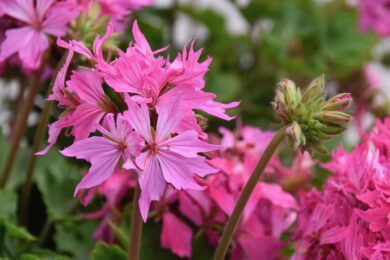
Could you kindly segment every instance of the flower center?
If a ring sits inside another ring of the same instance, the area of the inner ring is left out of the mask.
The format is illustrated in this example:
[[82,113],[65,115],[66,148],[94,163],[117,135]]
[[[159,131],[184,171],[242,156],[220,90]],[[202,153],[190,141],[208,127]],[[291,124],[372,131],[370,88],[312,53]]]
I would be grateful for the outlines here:
[[150,150],[153,155],[157,153],[158,151],[158,147],[156,143],[154,143],[150,145]]

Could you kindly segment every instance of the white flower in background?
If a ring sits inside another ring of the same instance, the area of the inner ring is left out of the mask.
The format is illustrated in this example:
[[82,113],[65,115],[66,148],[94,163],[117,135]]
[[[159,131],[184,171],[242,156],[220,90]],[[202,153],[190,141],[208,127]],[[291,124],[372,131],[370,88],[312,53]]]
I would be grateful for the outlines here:
[[11,118],[11,114],[10,101],[11,101],[17,98],[16,97],[19,91],[19,82],[16,80],[7,81],[3,79],[0,79],[0,128],[2,128],[4,134],[8,134],[10,130],[9,127],[9,123]]

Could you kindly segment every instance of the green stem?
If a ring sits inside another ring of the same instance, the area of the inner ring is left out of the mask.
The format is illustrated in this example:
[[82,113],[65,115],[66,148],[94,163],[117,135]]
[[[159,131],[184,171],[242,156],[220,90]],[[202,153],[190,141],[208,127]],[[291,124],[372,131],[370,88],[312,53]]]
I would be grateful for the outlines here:
[[40,85],[40,80],[44,67],[44,61],[41,66],[35,75],[32,79],[30,87],[29,87],[26,99],[24,100],[24,104],[21,108],[15,125],[13,129],[14,132],[12,136],[9,152],[8,152],[4,167],[3,166],[0,182],[0,188],[4,188],[8,181],[11,174],[14,162],[15,161],[20,142],[26,130],[27,124],[27,120],[31,110],[33,109],[34,101],[35,97],[39,91]]
[[140,195],[141,190],[140,189],[139,184],[137,184],[135,189],[133,202],[132,209],[131,219],[130,236],[129,242],[128,257],[129,260],[138,260],[139,258],[140,252],[140,248],[142,232],[142,227],[143,221],[140,212],[138,204],[138,202]]
[[260,178],[269,161],[272,157],[274,153],[279,145],[283,140],[285,136],[285,131],[286,127],[282,127],[276,134],[265,150],[253,173],[250,177],[246,185],[241,193],[237,203],[230,218],[229,219],[227,224],[224,229],[220,242],[217,248],[213,260],[222,260],[224,259],[233,236],[237,228],[244,209]]
[[[28,214],[28,199],[30,195],[31,187],[32,180],[35,166],[36,158],[35,153],[39,151],[40,147],[45,135],[47,128],[53,101],[49,100],[46,100],[36,132],[34,137],[32,154],[28,163],[27,170],[25,177],[21,200],[21,208],[20,212],[19,219],[20,224],[25,225],[27,220]],[[56,78],[58,73],[62,66],[65,62],[68,52],[65,52],[57,66],[51,78],[47,94],[51,93]]]

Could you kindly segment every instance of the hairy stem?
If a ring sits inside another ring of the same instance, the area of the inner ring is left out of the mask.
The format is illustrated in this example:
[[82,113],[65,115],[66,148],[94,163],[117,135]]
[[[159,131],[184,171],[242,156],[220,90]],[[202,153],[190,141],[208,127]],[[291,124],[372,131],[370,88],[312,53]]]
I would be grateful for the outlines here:
[[250,177],[246,185],[241,193],[237,203],[230,218],[229,219],[227,224],[224,229],[220,242],[215,252],[213,260],[221,260],[225,259],[225,256],[234,234],[237,228],[244,209],[260,178],[269,161],[272,157],[279,145],[283,140],[285,136],[285,131],[286,127],[282,127],[276,134],[265,150],[253,173]]
[[24,101],[24,105],[20,108],[19,113],[17,120],[13,129],[14,133],[13,133],[10,146],[4,166],[2,170],[2,173],[0,181],[0,188],[4,188],[9,180],[19,147],[20,142],[26,130],[28,117],[30,113],[33,108],[35,96],[36,96],[39,90],[40,86],[40,81],[44,66],[45,66],[43,61],[42,65],[32,79],[28,91],[26,99]]
[[139,196],[140,198],[140,193],[141,191],[138,183],[137,183],[134,194],[134,196],[132,208],[131,220],[130,235],[128,253],[128,259],[131,260],[138,260],[139,258],[140,252],[140,248],[142,233],[142,226],[143,222],[138,204]]

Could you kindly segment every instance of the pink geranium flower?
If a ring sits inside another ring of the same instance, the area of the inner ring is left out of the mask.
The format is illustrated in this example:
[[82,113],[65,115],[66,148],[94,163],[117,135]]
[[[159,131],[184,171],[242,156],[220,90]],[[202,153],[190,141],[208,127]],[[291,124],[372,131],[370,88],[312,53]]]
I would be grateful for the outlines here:
[[98,129],[103,135],[102,137],[98,136],[95,136],[76,142],[67,148],[61,151],[62,154],[69,157],[75,157],[79,159],[84,159],[91,163],[91,167],[88,173],[77,186],[75,190],[75,194],[76,196],[81,189],[88,189],[96,186],[104,182],[113,174],[121,159],[126,161],[129,157],[139,155],[143,145],[143,141],[139,134],[133,131],[124,119],[118,114],[116,122],[112,114],[106,116],[103,126],[98,127]]
[[[136,164],[142,171],[139,176],[139,181],[141,189],[141,196],[139,202],[140,211],[145,222],[146,221],[151,201],[154,200],[159,200],[163,193],[167,183],[171,184],[177,189],[189,189],[200,190],[205,189],[193,179],[193,174],[203,177],[208,174],[217,172],[217,170],[208,165],[203,156],[198,155],[199,152],[207,152],[216,150],[221,147],[217,145],[212,145],[199,140],[196,131],[187,131],[171,138],[170,135],[178,131],[176,129],[183,115],[179,108],[180,100],[180,96],[173,103],[164,107],[159,111],[156,129],[152,129],[150,122],[150,116],[146,104],[137,105],[131,98],[127,98],[128,109],[125,113],[125,117],[133,128],[142,135],[147,144],[146,146],[147,150],[137,157]],[[134,168],[132,162],[128,161],[124,168]]]
[[77,16],[77,12],[71,11],[65,4],[57,3],[53,0],[38,0],[35,2],[32,0],[2,0],[0,3],[0,10],[6,14],[26,24],[22,27],[7,30],[5,34],[6,36],[0,47],[0,62],[17,53],[26,68],[33,69],[38,68],[41,63],[43,53],[49,46],[49,36],[62,36],[66,34],[67,30],[67,23]]

